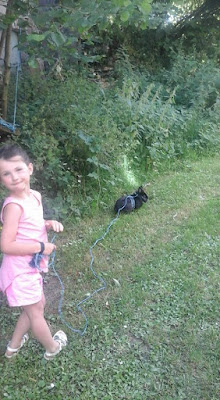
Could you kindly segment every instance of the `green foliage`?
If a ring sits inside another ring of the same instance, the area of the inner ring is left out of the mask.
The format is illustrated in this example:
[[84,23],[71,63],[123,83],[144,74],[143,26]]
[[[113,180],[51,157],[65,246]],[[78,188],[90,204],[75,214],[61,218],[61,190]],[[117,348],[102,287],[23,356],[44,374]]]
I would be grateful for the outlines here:
[[156,75],[151,75],[131,64],[126,53],[122,50],[118,56],[118,61],[116,71],[117,79],[111,83],[99,81],[82,74],[71,71],[67,74],[62,71],[57,76],[56,71],[48,78],[24,74],[20,82],[24,89],[19,101],[18,117],[22,128],[21,135],[17,139],[33,157],[35,166],[35,185],[51,199],[57,197],[56,204],[60,204],[60,210],[65,214],[69,211],[78,216],[87,212],[97,207],[106,207],[110,197],[120,185],[120,178],[125,182],[128,189],[141,184],[148,169],[164,160],[182,157],[190,150],[200,151],[205,148],[219,148],[218,128],[219,124],[219,100],[218,71],[213,62],[206,60],[202,62],[192,55],[186,57],[181,52],[174,57],[170,70],[162,70]]
[[216,100],[220,93],[218,82],[220,78],[219,69],[214,61],[210,60],[203,54],[197,54],[195,50],[186,56],[183,50],[179,47],[178,51],[172,52],[170,60],[170,67],[168,71],[162,69],[160,73],[160,80],[171,90],[176,89],[175,102],[177,106],[179,105],[187,108],[193,105],[194,107],[199,109],[212,107],[215,104]]
[[[35,176],[39,187],[51,198],[60,193],[69,209],[75,212],[76,208],[76,200],[72,194],[77,193],[79,197],[89,200],[91,186],[96,187],[97,192],[105,190],[105,185],[100,188],[100,179],[102,175],[102,182],[109,179],[111,172],[113,182],[121,148],[118,144],[118,132],[115,123],[106,107],[105,93],[101,87],[76,73],[71,72],[62,81],[50,79],[42,81],[39,77],[27,76],[23,77],[24,90],[18,113],[21,119],[22,129],[21,135],[18,139],[19,143],[25,146],[35,161]],[[84,209],[82,203],[80,211]]]
[[137,159],[141,156],[149,156],[151,160],[158,160],[162,158],[170,158],[183,155],[188,147],[200,148],[209,144],[219,145],[218,132],[219,116],[218,112],[220,95],[218,86],[219,72],[213,62],[207,60],[202,62],[191,55],[187,57],[180,52],[173,60],[172,67],[168,70],[161,70],[160,74],[152,76],[138,71],[136,66],[132,66],[127,57],[123,53],[118,68],[119,81],[121,88],[117,94],[117,102],[114,103],[117,108],[114,114],[116,116],[119,129],[133,136],[132,146],[128,145],[131,159],[133,148]]
[[[40,57],[51,67],[58,61],[65,63],[68,59],[68,62],[93,63],[106,58],[106,37],[114,37],[113,42],[119,41],[119,46],[125,43],[133,43],[134,48],[140,47],[140,39],[149,44],[147,50],[141,53],[148,53],[148,57],[154,57],[152,53],[166,51],[166,46],[183,37],[189,48],[194,44],[201,52],[204,46],[213,57],[219,50],[218,10],[220,6],[218,0],[208,1],[193,1],[189,0],[183,3],[178,0],[174,1],[130,0],[92,0],[88,1],[82,0],[73,2],[69,0],[57,2],[52,6],[38,7],[38,1],[13,0],[7,4],[11,13],[9,21],[5,16],[1,16],[0,21],[2,27],[6,28],[8,24],[18,19],[19,26],[22,27],[19,47],[29,55],[29,65],[33,67],[37,66],[36,60]],[[213,46],[208,46],[211,41]]]
[[21,14],[19,24],[25,28],[29,25],[32,31],[34,26],[34,33],[30,33],[23,29],[20,41],[21,47],[30,57],[29,62],[33,66],[33,60],[38,58],[40,53],[42,59],[52,65],[59,59],[62,62],[67,59],[75,62],[79,60],[83,63],[88,63],[97,61],[100,57],[91,56],[87,54],[85,47],[92,46],[101,39],[101,33],[111,30],[113,26],[123,29],[123,27],[135,25],[141,29],[145,29],[148,24],[149,14],[151,10],[151,0],[114,0],[110,1],[96,0],[72,2],[67,0],[63,0],[52,7],[44,7],[40,8],[32,4],[29,10],[30,19],[28,20]]

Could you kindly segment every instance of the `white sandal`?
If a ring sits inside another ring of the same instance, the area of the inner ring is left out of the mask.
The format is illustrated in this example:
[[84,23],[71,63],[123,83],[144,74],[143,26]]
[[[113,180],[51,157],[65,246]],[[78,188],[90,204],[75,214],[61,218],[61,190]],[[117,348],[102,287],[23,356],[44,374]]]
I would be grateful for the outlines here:
[[6,353],[5,352],[5,357],[9,359],[10,359],[16,356],[19,351],[24,345],[28,340],[29,339],[29,335],[27,334],[25,334],[22,338],[20,346],[18,348],[14,349],[10,347],[10,341],[7,347],[7,350],[11,352],[13,354],[9,355]]
[[67,344],[67,338],[66,334],[62,331],[57,331],[53,337],[54,341],[58,342],[59,343],[59,347],[58,348],[55,352],[51,353],[47,352],[44,353],[44,358],[47,360],[51,360],[58,354],[59,354],[63,347],[65,347]]

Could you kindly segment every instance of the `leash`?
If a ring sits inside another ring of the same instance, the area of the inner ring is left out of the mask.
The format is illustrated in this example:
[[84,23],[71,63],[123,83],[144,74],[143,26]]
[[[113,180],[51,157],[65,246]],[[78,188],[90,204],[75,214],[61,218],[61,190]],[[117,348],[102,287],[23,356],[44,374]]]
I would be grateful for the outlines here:
[[[94,295],[103,290],[107,287],[105,280],[101,277],[97,275],[93,267],[94,258],[93,251],[94,247],[101,241],[105,238],[113,224],[117,221],[121,211],[126,207],[128,199],[134,198],[131,196],[126,196],[124,205],[120,208],[119,208],[115,218],[108,225],[106,230],[101,237],[97,239],[89,249],[90,257],[91,259],[89,267],[92,273],[95,277],[97,279],[101,282],[102,286],[95,290],[90,294],[76,304],[76,308],[83,316],[85,321],[83,329],[76,329],[65,320],[62,310],[62,306],[64,298],[64,294],[65,290],[63,281],[57,272],[55,266],[55,249],[51,255],[51,260],[49,263],[48,267],[51,268],[54,274],[57,278],[60,284],[60,289],[61,287],[60,293],[61,293],[59,302],[58,307],[58,313],[60,318],[64,325],[68,327],[73,333],[78,333],[82,336],[84,335],[87,329],[88,323],[88,319],[85,313],[80,306],[93,297]],[[34,268],[40,269],[40,262],[44,254],[36,253],[33,257],[29,265]],[[54,235],[51,241],[52,244],[55,239],[56,235]]]

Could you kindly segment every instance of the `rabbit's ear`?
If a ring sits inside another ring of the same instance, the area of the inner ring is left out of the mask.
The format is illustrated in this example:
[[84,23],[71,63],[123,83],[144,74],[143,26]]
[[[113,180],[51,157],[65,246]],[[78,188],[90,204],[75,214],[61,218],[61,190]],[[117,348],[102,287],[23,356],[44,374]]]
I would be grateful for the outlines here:
[[143,191],[143,187],[141,185],[138,189],[138,193],[142,193]]

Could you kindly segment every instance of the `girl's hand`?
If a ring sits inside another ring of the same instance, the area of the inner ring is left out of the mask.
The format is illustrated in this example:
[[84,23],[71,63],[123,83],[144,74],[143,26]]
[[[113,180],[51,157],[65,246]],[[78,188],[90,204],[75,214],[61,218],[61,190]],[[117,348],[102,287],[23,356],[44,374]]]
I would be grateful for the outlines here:
[[52,243],[46,242],[48,243],[44,243],[45,248],[43,254],[46,255],[50,255],[55,249],[56,251],[56,245]]
[[45,221],[46,230],[47,229],[52,229],[56,232],[62,232],[64,228],[63,229],[63,225],[59,222],[55,220],[49,220]]

